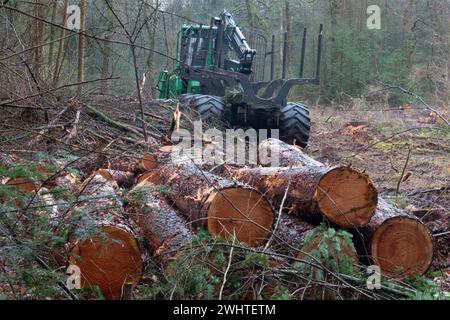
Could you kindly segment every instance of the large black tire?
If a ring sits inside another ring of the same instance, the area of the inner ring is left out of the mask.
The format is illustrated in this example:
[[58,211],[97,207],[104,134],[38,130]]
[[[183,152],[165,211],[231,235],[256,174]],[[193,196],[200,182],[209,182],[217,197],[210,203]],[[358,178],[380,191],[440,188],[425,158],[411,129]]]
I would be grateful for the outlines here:
[[179,100],[181,104],[190,108],[196,111],[200,114],[202,120],[205,121],[218,120],[222,120],[224,114],[225,108],[225,104],[222,98],[216,96],[208,95],[203,95],[198,94],[194,95],[182,95]]
[[291,144],[295,144],[305,148],[308,144],[310,133],[310,113],[308,107],[300,103],[289,102],[285,107],[281,109],[280,120],[279,124],[280,134],[280,139],[285,142]]

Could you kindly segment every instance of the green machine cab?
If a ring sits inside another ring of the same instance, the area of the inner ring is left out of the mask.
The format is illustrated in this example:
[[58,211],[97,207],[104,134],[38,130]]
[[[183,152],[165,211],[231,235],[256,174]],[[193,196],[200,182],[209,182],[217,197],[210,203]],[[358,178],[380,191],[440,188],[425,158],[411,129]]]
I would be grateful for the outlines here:
[[[160,73],[158,81],[159,99],[179,99],[182,104],[196,109],[204,120],[211,118],[222,118],[234,126],[252,127],[256,129],[280,129],[280,139],[289,143],[295,143],[303,147],[307,145],[309,139],[310,125],[310,119],[308,107],[301,103],[288,102],[287,97],[292,87],[299,85],[320,84],[320,67],[322,43],[322,24],[320,28],[317,52],[317,60],[314,77],[308,78],[303,76],[305,58],[306,28],[304,32],[301,59],[301,70],[299,78],[269,80],[253,82],[256,51],[250,47],[242,32],[229,12],[223,11],[219,16],[211,19],[210,25],[183,25],[177,36],[177,66],[172,72],[164,71]],[[271,68],[273,77],[273,55]],[[263,51],[264,58],[269,54]],[[272,44],[272,56],[274,52]]]

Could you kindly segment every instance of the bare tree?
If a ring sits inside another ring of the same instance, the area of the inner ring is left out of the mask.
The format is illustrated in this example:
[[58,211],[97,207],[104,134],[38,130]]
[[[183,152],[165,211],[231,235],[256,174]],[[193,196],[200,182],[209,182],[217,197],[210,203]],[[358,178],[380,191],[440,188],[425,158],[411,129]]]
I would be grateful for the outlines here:
[[[53,82],[56,87],[59,83],[61,70],[63,62],[63,58],[65,42],[65,28],[61,28],[59,45],[57,57],[55,68]],[[66,27],[67,23],[67,18],[68,0],[64,0],[64,4],[62,16],[63,16],[61,25]]]
[[145,115],[142,98],[141,91],[141,84],[139,78],[139,74],[137,61],[136,48],[136,41],[140,31],[142,28],[136,28],[144,3],[140,1],[138,16],[137,17],[135,27],[131,33],[128,30],[125,25],[116,13],[108,0],[105,1],[109,9],[121,27],[125,34],[128,40],[130,45],[133,62],[137,93],[140,107],[140,119],[142,123],[143,134],[146,142],[148,141],[148,137],[145,120]]
[[49,55],[48,64],[48,68],[52,68],[52,67],[54,63],[54,54],[55,42],[53,41],[55,37],[56,27],[55,27],[57,8],[58,3],[57,1],[53,1],[51,7],[51,21],[52,25],[50,27],[50,33],[49,37],[50,43],[49,52],[48,57]]
[[[81,0],[80,3],[80,9],[81,13],[80,18],[80,31],[79,35],[78,52],[78,82],[80,83],[84,81],[84,52],[85,46],[84,42],[85,42],[84,36],[85,28],[86,12],[87,8],[86,4],[86,0]],[[82,85],[78,86],[78,95],[80,95],[82,90]]]

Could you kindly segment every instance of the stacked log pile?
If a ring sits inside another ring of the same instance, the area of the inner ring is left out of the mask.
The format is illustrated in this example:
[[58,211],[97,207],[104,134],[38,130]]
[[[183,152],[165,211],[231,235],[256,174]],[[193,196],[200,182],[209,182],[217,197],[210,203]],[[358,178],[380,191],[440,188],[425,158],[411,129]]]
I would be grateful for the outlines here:
[[[135,161],[111,163],[104,169],[97,169],[80,185],[75,188],[80,196],[93,197],[97,200],[79,204],[76,209],[87,212],[88,216],[100,230],[99,234],[81,240],[75,231],[69,242],[69,262],[80,267],[84,286],[98,286],[108,298],[117,299],[122,296],[125,286],[139,283],[142,271],[142,256],[144,248],[148,248],[153,257],[165,266],[181,252],[188,249],[200,228],[206,229],[210,235],[236,239],[249,247],[261,247],[270,246],[269,250],[300,258],[315,250],[322,240],[318,235],[311,241],[305,244],[305,235],[324,222],[353,233],[358,256],[353,246],[341,240],[341,254],[348,257],[357,265],[359,259],[369,256],[371,263],[378,265],[385,275],[401,279],[416,273],[423,274],[429,269],[433,256],[433,238],[427,229],[419,220],[396,208],[379,197],[377,191],[368,175],[350,167],[329,167],[309,157],[298,148],[270,138],[260,144],[261,154],[280,155],[279,167],[229,168],[220,176],[208,172],[200,165],[187,158],[176,161],[169,161],[162,151],[144,155]],[[123,203],[118,197],[118,188],[129,190]],[[36,186],[23,180],[21,184],[31,192],[35,192]],[[74,184],[60,177],[54,183]],[[13,160],[3,155],[0,161],[6,163]],[[144,239],[145,247],[139,245],[138,238]]]
[[[322,212],[330,221],[342,227],[351,229],[355,236],[355,240],[360,256],[365,257],[369,256],[372,263],[380,267],[384,275],[401,279],[416,274],[424,274],[430,266],[433,258],[433,238],[426,226],[417,218],[387,203],[384,199],[377,197],[377,193],[370,179],[364,174],[348,168],[339,168],[345,175],[341,181],[337,180],[328,190],[327,185],[314,193],[313,199],[316,203],[322,199],[321,191],[325,190],[330,197],[330,201],[341,215],[332,215]],[[319,168],[327,168],[323,164],[309,157],[298,148],[274,139],[269,139],[262,142],[259,147],[267,153],[275,154],[280,153],[279,162],[281,166],[290,167],[290,175],[291,180],[295,180],[298,167],[301,173],[310,169],[314,172]],[[273,185],[269,181],[275,178],[269,173],[270,179],[262,183],[253,177],[249,181],[248,170],[244,169],[237,172],[237,177],[241,176],[252,184],[258,185],[260,190],[270,190]],[[325,185],[323,181],[319,180],[319,185]],[[354,198],[358,205],[354,206]],[[267,168],[268,172],[274,168]]]

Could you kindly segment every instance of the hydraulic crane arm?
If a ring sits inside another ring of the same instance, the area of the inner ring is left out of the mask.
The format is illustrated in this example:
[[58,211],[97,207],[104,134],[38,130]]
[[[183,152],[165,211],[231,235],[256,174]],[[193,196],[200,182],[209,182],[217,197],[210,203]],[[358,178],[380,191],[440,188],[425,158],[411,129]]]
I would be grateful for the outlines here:
[[243,34],[237,25],[232,15],[229,12],[225,11],[220,15],[222,26],[224,31],[223,35],[226,37],[225,42],[229,44],[237,54],[239,58],[239,68],[241,73],[250,74],[252,71],[252,67],[254,56],[256,55],[256,51],[251,48],[248,43]]

